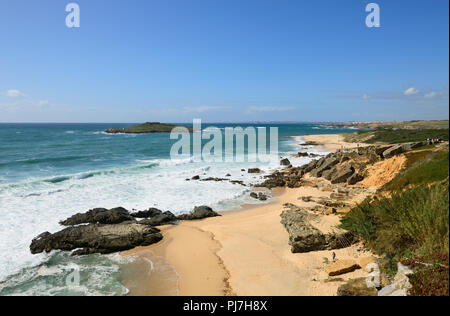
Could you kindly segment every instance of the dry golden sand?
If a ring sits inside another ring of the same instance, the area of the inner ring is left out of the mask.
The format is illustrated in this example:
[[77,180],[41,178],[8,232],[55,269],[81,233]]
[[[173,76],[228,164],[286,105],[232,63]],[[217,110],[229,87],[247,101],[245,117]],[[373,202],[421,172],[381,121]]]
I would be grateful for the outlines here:
[[392,180],[396,175],[399,171],[403,169],[406,163],[406,159],[405,155],[399,155],[391,158],[380,161],[376,163],[372,166],[368,167],[368,175],[360,184],[367,186],[373,186],[377,187],[382,186]]
[[[152,260],[156,257],[161,257],[175,269],[179,277],[178,283],[179,295],[274,295],[335,295],[337,288],[343,282],[323,282],[329,277],[323,272],[324,258],[331,260],[331,251],[321,251],[302,254],[292,254],[288,242],[288,233],[280,222],[284,203],[293,203],[300,206],[307,204],[297,199],[302,196],[310,196],[314,197],[329,196],[330,192],[324,192],[316,188],[307,187],[296,189],[285,189],[272,203],[237,212],[229,212],[220,217],[206,219],[199,221],[184,221],[180,225],[163,227],[164,240],[157,244],[146,247],[137,248],[123,255],[142,256]],[[131,290],[131,295],[166,295],[174,292],[157,276],[158,283],[154,278]],[[358,258],[361,254],[354,247],[334,251],[340,259]],[[324,230],[329,230],[331,226],[339,222],[335,214],[324,218],[316,225]],[[365,275],[362,269],[345,275],[344,280]]]
[[324,134],[320,135],[313,135],[303,136],[306,141],[314,142],[320,145],[324,146],[325,150],[330,152],[334,152],[340,149],[350,149],[354,148],[367,146],[367,144],[361,143],[348,143],[344,141],[342,136],[338,134]]

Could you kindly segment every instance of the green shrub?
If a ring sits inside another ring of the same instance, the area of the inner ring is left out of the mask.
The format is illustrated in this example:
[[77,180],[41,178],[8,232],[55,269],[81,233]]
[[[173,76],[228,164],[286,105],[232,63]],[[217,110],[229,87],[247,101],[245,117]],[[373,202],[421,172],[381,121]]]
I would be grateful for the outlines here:
[[342,227],[367,240],[372,248],[378,253],[394,259],[399,260],[410,254],[427,254],[438,251],[449,252],[449,198],[448,181],[429,186],[423,185],[398,193],[394,193],[391,197],[378,200],[371,203],[365,201],[354,208],[342,218]]
[[448,150],[445,150],[434,152],[426,150],[427,151],[422,151],[412,152],[407,154],[407,162],[406,169],[398,174],[395,178],[384,186],[382,190],[401,191],[410,186],[419,185],[421,184],[432,183],[446,179],[449,175],[449,154]]
[[449,139],[449,129],[385,129],[377,129],[372,137],[365,142],[370,143],[400,143],[413,142],[424,141],[428,138],[439,138],[448,141]]

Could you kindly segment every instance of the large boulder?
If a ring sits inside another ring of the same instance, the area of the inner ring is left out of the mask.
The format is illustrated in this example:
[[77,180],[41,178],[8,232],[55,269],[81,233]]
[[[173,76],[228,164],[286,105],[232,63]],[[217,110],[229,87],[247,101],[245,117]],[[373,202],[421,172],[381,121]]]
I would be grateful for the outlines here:
[[176,216],[172,213],[168,211],[157,215],[150,218],[144,219],[138,222],[141,224],[153,226],[158,226],[168,224],[172,224],[177,220]]
[[292,253],[302,253],[321,250],[330,250],[343,248],[347,247],[354,242],[354,238],[352,234],[338,229],[333,233],[323,233],[316,228],[312,226],[310,222],[314,219],[314,215],[312,215],[307,211],[297,207],[289,206],[281,213],[281,222],[289,233],[289,245],[290,243]]
[[390,158],[394,156],[414,149],[419,148],[427,144],[425,143],[427,142],[413,142],[411,143],[407,143],[395,145],[385,150],[382,155],[385,158]]
[[285,158],[286,159],[282,159],[280,162],[280,165],[283,166],[289,166],[291,165],[291,161],[290,163],[289,159]]
[[324,269],[326,273],[330,276],[335,276],[352,272],[360,268],[359,264],[354,260],[339,260],[335,262],[328,264]]
[[340,286],[339,287],[337,293],[338,296],[378,296],[378,292],[376,288],[372,287],[367,287],[366,280],[366,278],[357,278],[359,279],[354,279],[350,280],[346,283]]
[[270,189],[277,187],[284,187],[286,184],[286,180],[287,180],[284,174],[278,171],[275,171],[275,172],[265,177],[266,180],[260,184],[256,185],[258,187],[264,187]]
[[216,213],[213,209],[208,206],[198,206],[200,207],[195,207],[192,213],[188,214],[183,214],[178,216],[177,219],[182,220],[197,220],[205,218],[212,217],[221,216],[220,214]]
[[353,175],[355,171],[352,165],[348,163],[345,164],[345,165],[340,168],[336,168],[336,172],[334,174],[331,178],[331,182],[332,184],[343,183],[347,181],[347,179]]
[[358,173],[354,173],[349,179],[348,177],[347,183],[350,185],[355,185],[357,183],[362,181],[363,179],[364,181],[364,177]]
[[89,211],[85,213],[80,213],[73,216],[65,220],[60,222],[60,224],[66,226],[70,226],[82,224],[92,224],[96,223],[103,224],[116,224],[121,223],[126,221],[130,221],[134,220],[127,210],[121,207],[108,210],[103,208],[97,208]]
[[248,171],[249,174],[252,174],[261,173],[261,170],[258,168],[249,168]]
[[383,153],[390,148],[394,146],[392,145],[381,145],[383,146],[379,146],[375,148],[375,151],[376,155],[381,156],[383,156]]
[[322,173],[322,177],[328,180],[331,180],[336,173],[337,173],[337,169],[335,168],[331,168],[333,169],[326,170]]
[[334,167],[337,163],[338,165],[339,161],[336,157],[332,156],[329,157],[320,159],[317,164],[317,167],[311,171],[311,175],[315,177],[321,177],[323,172]]
[[311,162],[301,167],[301,169],[302,169],[304,173],[306,173],[310,172],[317,167],[318,160],[312,160]]
[[154,217],[163,213],[162,211],[156,208],[149,208],[148,210],[140,211],[130,214],[132,216],[136,218],[147,218]]
[[93,224],[70,227],[53,234],[47,232],[40,235],[33,240],[30,246],[31,253],[34,254],[56,250],[70,251],[75,249],[79,249],[72,254],[78,255],[96,253],[107,254],[126,250],[134,248],[138,246],[146,246],[160,241],[163,237],[158,229],[147,225],[143,225],[135,222],[124,222],[124,223],[108,225]]

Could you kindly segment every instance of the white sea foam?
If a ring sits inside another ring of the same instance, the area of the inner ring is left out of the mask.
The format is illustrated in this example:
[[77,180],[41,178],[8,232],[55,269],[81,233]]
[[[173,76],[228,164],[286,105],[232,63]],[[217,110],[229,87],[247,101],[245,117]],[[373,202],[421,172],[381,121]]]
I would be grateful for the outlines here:
[[[1,219],[0,224],[0,281],[26,267],[36,266],[48,259],[49,255],[30,255],[29,246],[32,239],[44,231],[55,232],[61,229],[60,221],[76,213],[99,207],[111,208],[121,206],[131,210],[141,210],[153,207],[171,211],[175,214],[190,212],[194,206],[209,205],[218,210],[233,208],[245,203],[257,203],[247,195],[250,188],[225,181],[221,182],[209,181],[185,181],[199,174],[200,178],[213,177],[225,178],[225,174],[231,174],[230,179],[243,181],[247,184],[260,182],[264,174],[249,174],[240,170],[255,167],[261,168],[266,174],[280,166],[277,158],[275,162],[264,164],[258,164],[249,162],[232,164],[228,163],[217,163],[195,162],[190,158],[176,160],[161,159],[138,161],[135,167],[96,171],[79,174],[61,176],[56,179],[32,179],[12,185],[0,184]],[[293,158],[286,155],[295,166],[310,162],[311,158]],[[301,138],[293,138],[292,151],[297,152]]]

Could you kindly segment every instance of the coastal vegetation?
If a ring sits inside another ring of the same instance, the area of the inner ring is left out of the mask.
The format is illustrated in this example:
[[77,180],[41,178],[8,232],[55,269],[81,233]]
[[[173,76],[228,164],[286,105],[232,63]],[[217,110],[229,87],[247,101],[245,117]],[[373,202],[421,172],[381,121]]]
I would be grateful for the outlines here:
[[350,142],[362,142],[370,144],[382,143],[391,144],[424,141],[428,139],[440,139],[445,141],[449,141],[449,130],[447,126],[447,129],[415,129],[417,130],[409,129],[391,129],[381,128],[376,130],[362,131],[358,131],[354,133],[347,134],[343,134],[345,141]]
[[429,129],[449,129],[449,120],[413,120],[411,121],[404,121],[382,122],[358,122],[340,123],[336,123],[330,124],[331,126],[344,127],[350,127],[360,129],[408,129],[412,130]]
[[170,133],[173,129],[177,127],[181,127],[185,128],[190,132],[192,132],[192,128],[190,127],[178,125],[161,123],[157,122],[146,122],[146,123],[125,128],[110,128],[104,132],[113,134],[124,133],[136,134],[151,133]]
[[431,148],[412,151],[405,154],[407,159],[405,167],[394,179],[384,185],[374,197],[368,198],[354,208],[342,218],[341,227],[350,231],[368,243],[370,249],[385,258],[385,271],[389,274],[394,274],[397,268],[396,263],[401,261],[413,268],[415,272],[410,278],[412,286],[411,295],[448,295],[448,277],[449,273],[448,264],[449,242],[449,157],[448,144],[437,148]]

